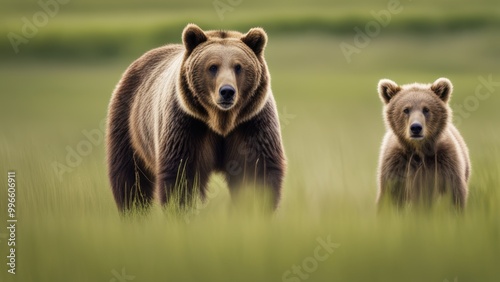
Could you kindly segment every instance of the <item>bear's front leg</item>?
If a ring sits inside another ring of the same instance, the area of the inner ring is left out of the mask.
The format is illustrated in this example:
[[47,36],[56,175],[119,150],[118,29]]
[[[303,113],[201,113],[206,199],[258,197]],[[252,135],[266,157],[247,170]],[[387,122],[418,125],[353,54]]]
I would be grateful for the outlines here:
[[387,201],[397,206],[398,208],[402,207],[404,203],[408,201],[409,197],[409,193],[407,185],[408,173],[408,164],[404,155],[399,153],[397,150],[393,150],[383,158],[379,166],[379,190],[377,198],[378,208],[380,209]]
[[214,168],[215,159],[214,154],[215,134],[208,134],[208,129],[192,119],[182,120],[179,117],[176,123],[178,127],[172,128],[169,138],[165,138],[158,155],[157,165],[157,174],[156,189],[157,197],[162,205],[166,205],[169,201],[173,201],[182,207],[193,202],[198,194],[203,200],[206,193],[206,188],[209,177]]
[[[264,189],[263,193],[259,193],[269,205],[272,209],[276,209],[279,203],[284,175],[286,168],[286,162],[279,131],[279,127],[276,120],[264,123],[260,123],[257,119],[243,124],[226,138],[224,160],[224,170],[230,190],[231,195],[234,200],[240,195],[249,195],[241,192],[246,191],[256,192],[260,189]],[[274,127],[271,131],[270,127]]]
[[459,210],[463,210],[465,207],[467,199],[467,185],[465,181],[466,177],[465,172],[460,170],[460,165],[457,164],[458,160],[453,152],[449,150],[443,150],[438,152],[438,156],[436,159],[438,167],[437,171],[438,173],[440,190],[448,194],[451,194],[452,200],[452,204]]
[[156,190],[157,196],[161,204],[164,206],[171,201],[182,207],[190,204],[198,194],[202,196],[204,195],[204,190],[208,177],[203,177],[198,173],[196,171],[194,163],[187,156],[184,158],[172,159],[166,157],[160,166],[161,168],[157,177]]
[[455,207],[459,210],[463,210],[465,207],[467,199],[467,186],[463,180],[464,179],[462,179],[458,177],[454,177],[454,179],[452,182],[453,189],[452,190],[453,203]]

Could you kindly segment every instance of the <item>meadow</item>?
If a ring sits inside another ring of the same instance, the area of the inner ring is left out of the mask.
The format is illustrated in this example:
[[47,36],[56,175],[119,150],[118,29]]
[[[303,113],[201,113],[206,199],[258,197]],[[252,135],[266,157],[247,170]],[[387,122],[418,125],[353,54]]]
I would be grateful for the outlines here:
[[[313,1],[241,2],[220,19],[211,3],[176,1],[119,1],[100,2],[94,0],[69,2],[15,54],[6,36],[0,39],[0,78],[2,105],[0,113],[0,159],[1,187],[6,187],[8,170],[16,171],[17,184],[16,275],[7,273],[7,188],[0,190],[0,281],[350,281],[498,281],[500,257],[500,90],[500,6],[494,1],[424,1],[404,2],[404,9],[348,61],[340,49],[342,43],[354,44],[354,27],[364,28],[374,18],[370,12],[386,9],[388,1],[354,3],[347,1]],[[123,218],[118,214],[107,179],[101,127],[112,91],[126,67],[145,51],[166,43],[180,43],[182,27],[190,21],[204,28],[238,29],[243,32],[254,26],[261,26],[269,32],[269,40],[265,54],[272,77],[272,87],[278,106],[288,166],[280,209],[272,216],[233,207],[223,179],[217,174],[211,179],[209,200],[186,213],[178,213],[155,206],[149,214]],[[399,83],[432,82],[443,75],[455,84],[451,102],[457,124],[470,149],[472,168],[468,206],[462,215],[440,207],[428,212],[393,212],[377,214],[375,205],[377,160],[384,129],[381,102],[375,89],[380,78],[389,78]],[[21,30],[20,17],[29,17],[40,10],[35,1],[14,4],[0,1],[6,8],[2,12],[1,34]],[[475,90],[486,81],[494,81],[481,89],[491,95],[478,99]],[[66,166],[67,170],[54,169],[58,163]],[[84,151],[75,158],[73,152]]]

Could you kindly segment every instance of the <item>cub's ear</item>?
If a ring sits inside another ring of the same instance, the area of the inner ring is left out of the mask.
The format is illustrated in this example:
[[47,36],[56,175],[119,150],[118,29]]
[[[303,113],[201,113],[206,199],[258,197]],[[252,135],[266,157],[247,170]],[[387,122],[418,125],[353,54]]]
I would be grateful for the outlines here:
[[251,28],[241,39],[249,48],[253,50],[256,55],[259,56],[263,51],[266,45],[267,41],[267,35],[265,31],[261,28]]
[[384,104],[388,104],[391,99],[401,90],[401,87],[397,85],[394,81],[387,79],[381,79],[378,84],[378,92],[381,99]]
[[431,89],[443,102],[447,103],[451,95],[453,88],[453,86],[449,79],[445,78],[439,78],[431,85]]
[[183,39],[183,43],[186,49],[187,55],[190,55],[195,48],[196,47],[200,44],[206,41],[207,41],[207,37],[202,29],[197,26],[198,25],[193,24],[189,24],[184,28],[182,37]]

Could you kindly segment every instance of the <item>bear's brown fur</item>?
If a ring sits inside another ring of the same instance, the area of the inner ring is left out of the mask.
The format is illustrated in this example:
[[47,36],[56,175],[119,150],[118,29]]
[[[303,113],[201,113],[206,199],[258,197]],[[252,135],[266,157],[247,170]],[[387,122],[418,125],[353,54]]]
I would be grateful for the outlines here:
[[452,112],[448,104],[452,91],[452,84],[447,78],[440,78],[432,84],[413,84],[398,86],[395,82],[385,79],[381,80],[378,85],[378,92],[384,105],[384,117],[387,130],[381,148],[378,173],[379,191],[377,200],[379,204],[387,199],[399,206],[410,203],[427,205],[433,202],[437,195],[450,194],[454,205],[460,209],[465,206],[468,192],[468,182],[470,174],[470,161],[467,147],[463,139],[451,121]]
[[107,151],[108,171],[115,200],[120,210],[125,211],[133,207],[148,207],[156,196],[163,205],[168,202],[176,189],[180,189],[179,204],[184,204],[184,200],[192,196],[194,189],[199,189],[201,196],[205,198],[207,182],[211,173],[215,171],[223,172],[228,182],[232,196],[246,185],[266,187],[271,191],[274,209],[278,203],[286,165],[276,105],[270,88],[270,77],[263,53],[267,40],[267,35],[262,28],[253,28],[246,34],[233,31],[204,31],[194,24],[188,24],[182,33],[183,45],[167,45],[150,51],[138,59],[127,69],[112,96],[109,108],[107,134]]

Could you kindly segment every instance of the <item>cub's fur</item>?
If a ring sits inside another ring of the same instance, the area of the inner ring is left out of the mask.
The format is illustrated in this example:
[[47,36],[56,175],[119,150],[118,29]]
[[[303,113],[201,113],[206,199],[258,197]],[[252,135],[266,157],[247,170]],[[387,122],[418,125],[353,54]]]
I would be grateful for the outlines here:
[[378,83],[378,92],[384,105],[384,117],[387,130],[382,145],[380,154],[378,179],[379,187],[378,200],[379,204],[387,199],[399,206],[408,203],[419,203],[430,204],[438,195],[445,194],[451,195],[453,204],[459,208],[463,208],[466,203],[468,191],[468,182],[470,174],[470,161],[467,147],[463,139],[451,121],[452,113],[448,104],[452,91],[452,84],[447,78],[440,78],[432,84],[411,84],[400,86],[391,80],[383,79]]

